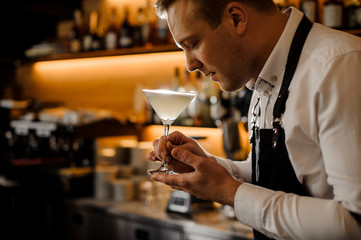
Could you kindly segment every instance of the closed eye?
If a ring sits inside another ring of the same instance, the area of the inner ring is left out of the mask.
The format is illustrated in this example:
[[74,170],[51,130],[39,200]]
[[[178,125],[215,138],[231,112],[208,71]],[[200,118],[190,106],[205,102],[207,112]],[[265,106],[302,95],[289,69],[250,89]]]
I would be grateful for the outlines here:
[[191,45],[191,49],[194,50],[198,45],[198,41],[196,41]]

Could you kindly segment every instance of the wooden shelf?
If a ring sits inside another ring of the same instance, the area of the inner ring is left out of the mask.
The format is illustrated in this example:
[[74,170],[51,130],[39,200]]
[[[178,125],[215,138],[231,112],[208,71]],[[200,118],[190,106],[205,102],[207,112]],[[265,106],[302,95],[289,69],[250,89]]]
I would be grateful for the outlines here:
[[360,36],[361,34],[361,29],[350,29],[348,30],[344,30],[345,32],[356,35]]
[[42,57],[35,58],[32,60],[37,61],[42,61],[63,60],[68,59],[91,58],[98,57],[115,56],[128,55],[141,54],[156,53],[163,52],[180,51],[180,49],[174,44],[169,44],[167,45],[159,45],[148,47],[135,47],[127,49],[104,50],[100,51],[95,51],[83,52],[74,54],[70,53],[58,54]]

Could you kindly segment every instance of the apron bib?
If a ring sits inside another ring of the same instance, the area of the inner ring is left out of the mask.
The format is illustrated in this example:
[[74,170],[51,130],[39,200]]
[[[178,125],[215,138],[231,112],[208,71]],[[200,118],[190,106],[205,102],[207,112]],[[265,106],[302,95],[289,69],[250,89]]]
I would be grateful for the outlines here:
[[[253,109],[251,140],[252,146],[252,183],[256,185],[277,191],[283,191],[287,193],[293,193],[304,196],[309,195],[297,178],[289,158],[287,149],[285,143],[285,134],[283,129],[280,125],[281,117],[285,110],[285,106],[288,95],[288,89],[298,63],[299,58],[305,41],[313,24],[304,15],[299,25],[292,42],[286,65],[286,68],[279,95],[275,104],[273,114],[273,129],[259,129],[256,125],[256,121],[260,113],[259,98]],[[268,237],[253,229],[254,235],[254,239],[269,239]]]

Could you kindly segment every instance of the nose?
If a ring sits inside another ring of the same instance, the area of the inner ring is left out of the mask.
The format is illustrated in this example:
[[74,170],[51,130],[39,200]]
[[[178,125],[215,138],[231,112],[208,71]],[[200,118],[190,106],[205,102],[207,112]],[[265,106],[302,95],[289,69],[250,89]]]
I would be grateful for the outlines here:
[[197,70],[201,70],[202,66],[202,62],[198,60],[198,59],[193,53],[189,51],[185,51],[186,63],[186,64],[188,71],[192,72]]

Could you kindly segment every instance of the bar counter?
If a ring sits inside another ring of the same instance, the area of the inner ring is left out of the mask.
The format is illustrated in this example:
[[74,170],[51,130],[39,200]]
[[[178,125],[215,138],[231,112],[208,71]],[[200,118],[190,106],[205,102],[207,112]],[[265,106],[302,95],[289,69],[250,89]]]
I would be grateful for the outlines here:
[[165,207],[160,205],[156,206],[145,207],[144,203],[139,201],[133,201],[121,203],[97,200],[93,198],[85,198],[81,199],[68,200],[66,208],[67,239],[80,239],[139,240],[202,240],[225,240],[252,239],[252,229],[235,220],[230,219],[223,214],[219,209],[194,211],[190,218],[180,215],[166,212]]

